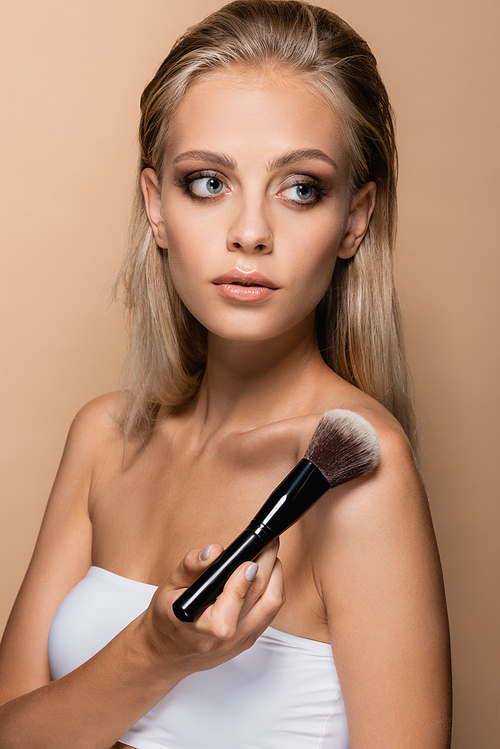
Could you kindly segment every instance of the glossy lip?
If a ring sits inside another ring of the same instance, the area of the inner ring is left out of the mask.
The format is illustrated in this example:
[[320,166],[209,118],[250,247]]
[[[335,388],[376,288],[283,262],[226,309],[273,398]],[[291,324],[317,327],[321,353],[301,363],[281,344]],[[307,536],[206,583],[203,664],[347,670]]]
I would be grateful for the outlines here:
[[214,279],[212,283],[216,285],[229,284],[234,284],[243,287],[263,287],[271,290],[275,290],[279,288],[276,284],[257,271],[244,272],[237,268],[235,268],[222,275]]

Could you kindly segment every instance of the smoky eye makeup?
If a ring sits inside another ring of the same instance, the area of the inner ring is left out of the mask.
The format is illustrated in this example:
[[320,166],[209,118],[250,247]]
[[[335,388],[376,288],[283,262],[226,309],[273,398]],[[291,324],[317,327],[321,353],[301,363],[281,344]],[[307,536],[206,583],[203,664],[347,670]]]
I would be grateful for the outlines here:
[[204,201],[213,199],[227,192],[227,185],[225,179],[217,171],[211,170],[199,170],[185,174],[181,173],[174,180],[174,184],[181,188],[192,199],[196,201]]
[[[331,193],[331,180],[324,180],[317,176],[310,174],[296,174],[288,174],[275,189],[274,195],[282,201],[293,207],[301,209],[312,208]],[[227,178],[217,170],[206,168],[193,171],[178,171],[174,176],[174,184],[178,187],[192,200],[196,202],[210,202],[230,192]]]
[[303,208],[313,207],[329,194],[329,185],[320,179],[309,175],[293,175],[281,188],[278,193],[279,197],[296,206]]

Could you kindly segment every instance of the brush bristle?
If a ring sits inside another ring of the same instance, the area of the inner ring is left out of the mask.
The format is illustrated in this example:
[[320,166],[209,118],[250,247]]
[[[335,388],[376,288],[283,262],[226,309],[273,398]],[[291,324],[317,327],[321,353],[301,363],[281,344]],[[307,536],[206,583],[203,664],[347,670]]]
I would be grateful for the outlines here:
[[377,434],[373,426],[365,419],[355,412],[341,409],[334,409],[324,413],[312,438],[304,457],[313,463],[323,474],[332,488],[371,471],[378,465],[380,448]]

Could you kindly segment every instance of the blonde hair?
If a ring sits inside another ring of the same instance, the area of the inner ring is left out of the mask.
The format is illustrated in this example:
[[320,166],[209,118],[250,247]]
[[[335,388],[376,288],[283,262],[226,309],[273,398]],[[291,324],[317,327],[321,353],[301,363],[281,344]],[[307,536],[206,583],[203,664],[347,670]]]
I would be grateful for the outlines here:
[[[335,372],[386,406],[401,423],[411,442],[415,443],[415,429],[402,336],[400,308],[395,287],[393,250],[395,238],[397,162],[392,109],[374,57],[366,42],[343,20],[327,10],[295,0],[235,0],[188,30],[176,43],[141,97],[139,173],[150,166],[162,177],[165,145],[176,106],[193,82],[219,70],[245,66],[261,68],[280,66],[300,76],[330,103],[341,118],[350,153],[353,192],[372,179],[377,185],[376,205],[367,232],[354,258],[338,261],[327,293],[317,309],[316,322],[318,340],[324,360]],[[119,421],[125,435],[148,434],[158,409],[162,404],[172,409],[189,403],[199,388],[206,360],[206,331],[184,306],[171,280],[167,255],[156,244],[146,213],[138,179],[128,250],[115,287],[123,286],[130,327],[130,344],[123,371],[124,399]]]

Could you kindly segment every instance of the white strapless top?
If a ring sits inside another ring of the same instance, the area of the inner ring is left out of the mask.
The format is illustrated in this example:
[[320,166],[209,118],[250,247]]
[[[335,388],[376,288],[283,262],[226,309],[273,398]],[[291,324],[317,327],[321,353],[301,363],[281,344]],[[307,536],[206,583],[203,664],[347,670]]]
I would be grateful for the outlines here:
[[[192,674],[182,681],[119,740],[139,749],[348,749],[349,743],[343,702],[330,645],[284,633],[269,627],[250,649],[212,670]],[[50,631],[48,645],[50,667],[53,680],[62,677],[93,656],[148,606],[156,587],[120,576],[98,567],[91,567],[87,575],[66,597],[55,615]]]

